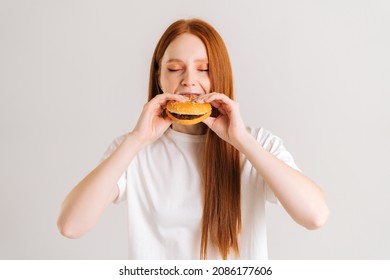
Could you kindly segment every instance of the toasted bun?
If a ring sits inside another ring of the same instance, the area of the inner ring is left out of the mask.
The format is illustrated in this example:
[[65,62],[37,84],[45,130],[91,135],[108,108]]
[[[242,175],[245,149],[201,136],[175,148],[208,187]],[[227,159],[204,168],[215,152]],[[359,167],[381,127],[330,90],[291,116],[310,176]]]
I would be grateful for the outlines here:
[[191,125],[196,124],[202,121],[210,116],[212,109],[210,103],[197,103],[189,101],[188,102],[168,101],[166,109],[166,114],[171,120],[184,125]]
[[208,103],[203,103],[187,102],[169,101],[167,104],[167,110],[172,113],[187,115],[197,115],[204,114],[210,111],[211,111],[211,105]]

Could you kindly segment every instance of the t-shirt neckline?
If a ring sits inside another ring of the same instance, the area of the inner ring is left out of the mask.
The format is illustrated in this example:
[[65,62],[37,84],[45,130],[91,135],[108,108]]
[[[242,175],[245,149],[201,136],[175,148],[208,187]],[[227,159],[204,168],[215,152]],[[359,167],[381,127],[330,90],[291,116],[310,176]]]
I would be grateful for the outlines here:
[[170,126],[166,132],[167,136],[171,138],[172,139],[180,141],[195,143],[204,143],[206,138],[206,134],[198,135],[194,135],[180,132],[173,130]]

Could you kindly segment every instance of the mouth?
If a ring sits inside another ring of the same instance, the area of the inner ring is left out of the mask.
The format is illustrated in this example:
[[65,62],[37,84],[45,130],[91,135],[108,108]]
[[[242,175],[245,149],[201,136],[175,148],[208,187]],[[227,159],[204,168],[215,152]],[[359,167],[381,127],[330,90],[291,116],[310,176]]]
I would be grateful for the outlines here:
[[203,93],[191,92],[179,92],[176,94],[185,95],[200,95]]
[[182,93],[177,93],[184,96],[188,98],[190,102],[191,101],[196,100],[201,94],[202,93],[188,92],[180,92]]

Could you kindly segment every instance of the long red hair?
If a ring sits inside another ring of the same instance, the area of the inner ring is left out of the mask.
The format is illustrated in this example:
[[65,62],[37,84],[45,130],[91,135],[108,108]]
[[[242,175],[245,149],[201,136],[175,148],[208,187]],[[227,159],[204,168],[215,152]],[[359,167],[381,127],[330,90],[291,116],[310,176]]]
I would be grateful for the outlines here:
[[[212,244],[218,248],[222,258],[226,260],[231,249],[237,254],[239,254],[238,237],[241,227],[241,218],[240,191],[241,185],[239,152],[232,146],[220,138],[211,130],[207,128],[205,147],[203,171],[204,191],[204,204],[202,224],[202,234],[200,252],[200,259],[207,259],[208,240],[211,240]],[[222,39],[216,30],[210,24],[198,19],[179,20],[170,25],[160,39],[155,49],[151,64],[149,86],[149,100],[162,92],[159,86],[160,64],[165,51],[171,42],[178,36],[184,33],[190,33],[200,38],[206,47],[209,65],[209,77],[211,84],[211,92],[223,93],[232,99],[234,98],[233,81],[231,65],[227,49]],[[212,115],[217,116],[219,111],[214,110]]]

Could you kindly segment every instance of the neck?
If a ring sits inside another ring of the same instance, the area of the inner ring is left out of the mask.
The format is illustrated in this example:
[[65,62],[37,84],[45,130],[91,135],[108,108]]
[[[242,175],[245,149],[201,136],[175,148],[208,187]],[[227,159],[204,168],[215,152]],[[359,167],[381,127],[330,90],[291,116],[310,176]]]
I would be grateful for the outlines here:
[[194,125],[183,125],[175,123],[172,124],[172,129],[179,132],[194,135],[201,135],[206,133],[206,129],[207,127],[205,124],[201,123]]

